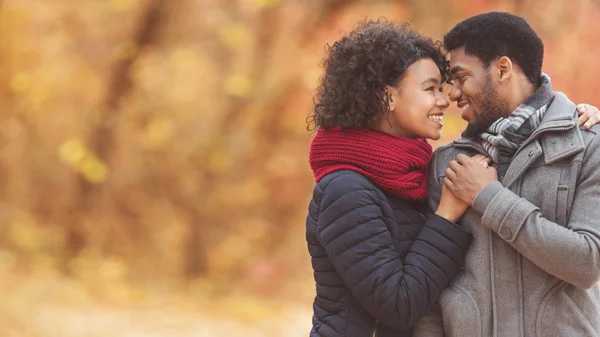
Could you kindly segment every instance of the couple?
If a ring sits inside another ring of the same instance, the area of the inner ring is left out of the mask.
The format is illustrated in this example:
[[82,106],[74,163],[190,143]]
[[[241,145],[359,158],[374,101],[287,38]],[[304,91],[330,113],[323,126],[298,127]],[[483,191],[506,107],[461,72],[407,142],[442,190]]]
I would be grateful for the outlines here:
[[[310,125],[318,130],[310,148],[310,164],[317,182],[309,207],[306,236],[316,283],[312,336],[382,337],[387,336],[600,336],[600,229],[600,137],[596,125],[600,113],[594,106],[576,105],[560,92],[553,92],[549,77],[542,72],[543,43],[526,21],[515,15],[495,12],[474,16],[458,24],[444,37],[443,48],[450,53],[449,63],[439,45],[404,26],[384,22],[366,22],[330,46]],[[461,138],[434,151],[425,139],[440,139],[444,110],[450,105],[441,88],[451,82],[449,99],[457,103],[468,125]]]

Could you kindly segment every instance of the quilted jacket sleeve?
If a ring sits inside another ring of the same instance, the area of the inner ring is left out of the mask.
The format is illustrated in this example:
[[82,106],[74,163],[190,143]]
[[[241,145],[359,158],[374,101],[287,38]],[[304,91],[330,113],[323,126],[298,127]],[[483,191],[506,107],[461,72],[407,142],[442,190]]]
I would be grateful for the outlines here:
[[[471,239],[470,235],[454,224],[434,215],[427,220],[421,232],[403,261],[395,250],[382,213],[380,194],[367,180],[357,180],[350,183],[340,175],[329,182],[324,189],[319,205],[319,216],[317,220],[317,236],[340,276],[356,298],[369,313],[384,324],[402,330],[411,329],[433,305],[463,262],[464,256]],[[396,221],[389,218],[385,221]]]

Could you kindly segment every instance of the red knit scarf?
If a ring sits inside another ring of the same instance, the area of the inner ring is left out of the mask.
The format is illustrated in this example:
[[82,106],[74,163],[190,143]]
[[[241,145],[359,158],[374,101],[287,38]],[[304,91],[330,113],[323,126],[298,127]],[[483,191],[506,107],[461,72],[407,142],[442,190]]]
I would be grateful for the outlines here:
[[378,131],[363,129],[347,129],[343,130],[337,127],[326,130],[320,127],[312,142],[310,149],[309,162],[317,182],[330,173],[341,170],[351,170],[362,174],[387,193],[392,194],[404,199],[413,200],[423,199],[427,197],[428,175],[428,167],[432,154],[432,148],[425,139],[414,139],[404,138]]

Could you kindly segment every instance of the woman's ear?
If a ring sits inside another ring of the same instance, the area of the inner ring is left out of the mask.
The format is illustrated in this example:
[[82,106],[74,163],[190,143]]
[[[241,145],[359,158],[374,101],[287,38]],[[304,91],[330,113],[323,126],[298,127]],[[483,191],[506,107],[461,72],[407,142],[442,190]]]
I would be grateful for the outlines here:
[[395,109],[395,105],[393,96],[394,88],[389,86],[386,86],[384,90],[385,90],[384,96],[387,103],[387,106],[389,111],[393,111]]

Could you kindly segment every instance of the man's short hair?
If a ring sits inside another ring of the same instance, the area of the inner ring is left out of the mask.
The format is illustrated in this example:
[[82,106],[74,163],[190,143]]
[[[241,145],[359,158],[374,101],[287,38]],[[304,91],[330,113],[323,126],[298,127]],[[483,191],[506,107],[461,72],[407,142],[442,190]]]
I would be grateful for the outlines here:
[[522,69],[530,82],[535,85],[539,85],[540,81],[543,58],[543,42],[531,27],[523,18],[509,13],[499,12],[490,12],[471,17],[459,23],[449,32],[444,37],[444,46],[447,51],[451,51],[463,47],[466,54],[474,56],[480,59],[486,68],[495,60],[503,56],[507,56]]

